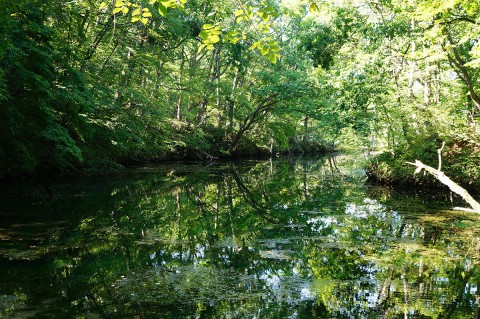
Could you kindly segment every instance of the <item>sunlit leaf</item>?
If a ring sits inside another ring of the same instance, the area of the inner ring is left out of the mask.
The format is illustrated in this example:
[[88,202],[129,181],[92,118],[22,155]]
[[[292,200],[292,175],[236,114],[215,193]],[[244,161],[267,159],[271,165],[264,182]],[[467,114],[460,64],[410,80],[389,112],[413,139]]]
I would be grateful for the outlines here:
[[199,36],[203,39],[204,39],[208,38],[209,34],[204,30],[202,30],[199,34]]
[[174,7],[174,2],[172,1],[162,1],[161,4],[167,8]]
[[211,43],[215,43],[219,42],[220,39],[218,35],[212,35],[209,38],[209,40]]
[[268,54],[267,57],[272,63],[276,63],[277,57],[276,58],[275,54]]
[[201,44],[199,47],[198,52],[202,51],[205,47],[206,49],[206,44]]
[[167,13],[167,8],[161,4],[160,5],[159,3],[158,8],[160,15],[165,16]]

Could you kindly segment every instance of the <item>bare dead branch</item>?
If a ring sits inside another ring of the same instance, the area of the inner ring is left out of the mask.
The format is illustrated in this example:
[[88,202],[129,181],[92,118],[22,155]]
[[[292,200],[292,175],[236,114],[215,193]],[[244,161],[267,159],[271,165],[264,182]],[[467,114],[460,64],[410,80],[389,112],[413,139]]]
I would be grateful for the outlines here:
[[431,174],[442,183],[447,186],[448,186],[451,191],[457,194],[463,198],[473,209],[476,213],[480,213],[480,204],[468,193],[469,192],[453,181],[441,171],[429,166],[423,164],[420,160],[415,160],[415,163],[409,162],[405,162],[416,167],[415,174],[420,172],[424,170]]

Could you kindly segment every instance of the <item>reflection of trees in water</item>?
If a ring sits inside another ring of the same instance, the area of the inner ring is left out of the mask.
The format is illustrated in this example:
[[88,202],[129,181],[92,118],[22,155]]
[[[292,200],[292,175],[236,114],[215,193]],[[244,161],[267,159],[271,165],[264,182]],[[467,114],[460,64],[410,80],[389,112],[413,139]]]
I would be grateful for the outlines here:
[[330,223],[320,231],[333,237],[326,243],[312,243],[305,248],[312,269],[318,278],[337,280],[336,287],[341,287],[342,281],[349,280],[357,286],[354,290],[330,288],[329,295],[322,294],[328,286],[319,288],[319,295],[324,297],[332,309],[344,309],[351,316],[362,317],[367,313],[381,315],[388,318],[402,315],[406,318],[417,317],[453,318],[478,312],[477,288],[479,271],[476,261],[479,246],[478,237],[473,238],[468,228],[464,231],[450,224],[458,217],[446,215],[440,224],[438,218],[426,218],[426,220],[409,220],[408,216],[404,216],[380,206],[378,211],[368,209],[369,201],[365,207],[358,207],[354,210],[360,217],[352,220],[340,219]]
[[[51,284],[57,288],[55,306],[71,314],[92,311],[107,317],[150,317],[229,316],[233,318],[250,318],[254,314],[268,318],[290,317],[296,313],[299,318],[333,317],[337,318],[420,317],[452,318],[473,313],[477,308],[475,288],[479,278],[476,260],[478,253],[478,237],[471,233],[476,221],[465,216],[442,215],[440,219],[423,214],[429,202],[417,204],[414,197],[403,197],[403,205],[420,207],[421,212],[406,214],[387,208],[396,206],[402,199],[393,192],[372,191],[364,186],[362,176],[347,174],[349,167],[345,159],[322,158],[314,161],[292,159],[227,165],[219,167],[170,169],[168,176],[153,173],[128,176],[85,196],[77,209],[88,213],[48,245],[64,247],[44,259],[51,260],[56,270]],[[378,197],[384,205],[366,196]],[[53,305],[45,313],[53,312]]]

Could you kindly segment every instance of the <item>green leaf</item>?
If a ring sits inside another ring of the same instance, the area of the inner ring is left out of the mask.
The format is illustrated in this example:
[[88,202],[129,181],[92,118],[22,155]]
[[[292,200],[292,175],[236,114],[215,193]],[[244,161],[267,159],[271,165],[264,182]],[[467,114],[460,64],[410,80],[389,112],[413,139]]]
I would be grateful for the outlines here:
[[202,30],[199,34],[199,36],[203,39],[207,39],[209,35],[209,33],[204,30]]
[[173,7],[175,6],[174,1],[162,1],[161,4],[167,8]]
[[215,43],[219,42],[220,39],[218,35],[213,35],[209,36],[209,42],[211,43]]
[[126,7],[122,7],[124,8],[122,10],[123,14],[127,14],[129,11],[130,10]]
[[161,4],[159,2],[158,8],[160,15],[165,16],[167,13],[167,8]]
[[145,12],[141,15],[145,18],[153,17],[151,16],[153,15],[149,12]]
[[273,54],[268,54],[267,57],[272,63],[276,63],[277,59],[281,57],[281,55],[272,53]]
[[147,24],[149,20],[146,18],[141,18],[141,22],[145,25]]
[[122,9],[123,8],[116,8],[113,10],[113,14],[115,14],[119,13]]
[[235,11],[235,17],[237,17],[244,14],[244,11],[240,9],[239,9]]
[[141,19],[140,16],[132,16],[131,21],[132,22],[136,22],[140,20]]
[[134,16],[140,15],[140,9],[135,9],[132,13],[133,17]]
[[102,2],[99,7],[100,11],[101,10],[105,9],[108,5],[106,2]]
[[319,10],[317,5],[315,4],[317,3],[312,2],[309,7],[309,11],[312,13],[314,13],[318,11]]
[[115,7],[120,8],[118,7],[123,7],[125,5],[124,1],[118,1],[115,3]]

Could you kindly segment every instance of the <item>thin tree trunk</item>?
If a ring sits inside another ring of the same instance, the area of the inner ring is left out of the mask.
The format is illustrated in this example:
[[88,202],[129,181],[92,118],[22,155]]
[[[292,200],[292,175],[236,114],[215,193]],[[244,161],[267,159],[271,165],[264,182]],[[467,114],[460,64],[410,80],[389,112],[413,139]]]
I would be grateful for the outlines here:
[[434,94],[433,92],[434,102],[435,104],[439,104],[440,102],[441,91],[440,78],[441,71],[440,68],[440,64],[441,63],[437,62],[435,71],[434,72]]
[[[174,114],[174,118],[177,120],[180,120],[181,118],[181,112],[182,100],[182,96],[181,91],[178,96],[177,103]],[[185,61],[185,51],[183,46],[182,49],[182,57],[180,67],[180,71],[179,75],[178,82],[179,83],[181,84],[183,80],[184,69]]]
[[[414,56],[416,51],[416,45],[415,40],[411,40],[411,55],[412,59],[408,63],[409,67],[408,88],[408,97],[412,100],[414,95],[413,92],[414,79],[415,67],[415,63],[413,59]],[[413,33],[415,26],[415,22],[413,18],[411,20],[411,30]]]
[[431,85],[431,76],[428,63],[429,62],[425,63],[425,71],[424,88],[424,106],[427,107],[430,105]]
[[303,141],[308,141],[308,133],[309,135],[308,126],[308,122],[309,118],[307,114],[304,119],[304,130]]
[[470,74],[465,66],[465,63],[461,57],[450,33],[447,28],[443,29],[447,37],[447,38],[450,43],[452,48],[453,56],[447,52],[447,50],[444,45],[443,48],[446,53],[451,66],[452,66],[460,78],[464,83],[468,89],[469,95],[473,103],[477,109],[477,111],[480,111],[480,98],[477,94],[474,87],[471,75]]
[[228,106],[228,128],[226,133],[231,134],[233,131],[233,126],[235,107],[235,95],[238,82],[239,72],[239,68],[237,68],[235,74],[232,85],[232,90]]

